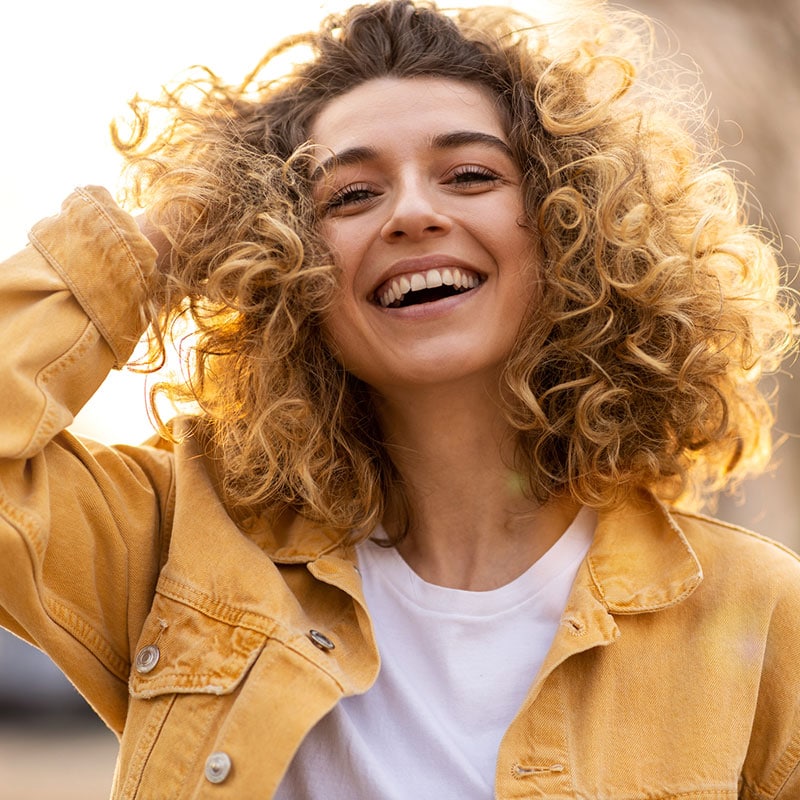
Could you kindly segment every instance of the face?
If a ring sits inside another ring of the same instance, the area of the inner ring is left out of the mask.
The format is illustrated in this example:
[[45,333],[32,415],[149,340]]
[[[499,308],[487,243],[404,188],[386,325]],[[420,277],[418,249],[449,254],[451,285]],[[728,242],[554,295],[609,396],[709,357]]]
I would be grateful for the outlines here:
[[309,132],[325,169],[318,170],[314,192],[322,210],[322,230],[341,270],[339,294],[325,322],[326,333],[344,367],[384,395],[401,388],[496,378],[532,300],[535,274],[531,236],[520,224],[523,213],[519,170],[512,156],[500,116],[489,92],[475,85],[439,78],[378,79],[363,84],[325,105]]

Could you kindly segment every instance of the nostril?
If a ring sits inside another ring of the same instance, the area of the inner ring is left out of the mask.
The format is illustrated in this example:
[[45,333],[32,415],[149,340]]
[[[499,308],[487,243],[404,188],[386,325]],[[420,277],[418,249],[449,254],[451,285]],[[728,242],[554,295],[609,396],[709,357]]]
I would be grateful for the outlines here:
[[435,212],[431,211],[430,213],[423,213],[415,214],[411,213],[391,215],[382,228],[381,235],[386,240],[397,240],[405,238],[416,239],[428,237],[445,235],[451,227],[447,218]]

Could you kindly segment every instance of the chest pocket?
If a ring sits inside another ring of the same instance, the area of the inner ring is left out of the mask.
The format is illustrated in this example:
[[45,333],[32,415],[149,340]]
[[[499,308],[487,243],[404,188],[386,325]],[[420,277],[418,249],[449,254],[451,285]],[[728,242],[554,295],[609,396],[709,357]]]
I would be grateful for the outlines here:
[[247,673],[263,649],[267,638],[266,633],[226,621],[157,593],[153,607],[142,631],[131,670],[129,684],[130,704],[120,751],[120,762],[113,798],[177,799],[202,796],[205,764],[221,726],[227,716]]

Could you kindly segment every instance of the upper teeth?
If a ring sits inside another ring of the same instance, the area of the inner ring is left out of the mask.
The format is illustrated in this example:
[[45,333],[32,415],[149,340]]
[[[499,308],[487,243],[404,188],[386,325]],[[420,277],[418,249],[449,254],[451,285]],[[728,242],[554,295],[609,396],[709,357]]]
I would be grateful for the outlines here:
[[468,289],[476,287],[480,281],[476,275],[464,272],[457,268],[446,268],[441,270],[433,269],[423,272],[417,272],[395,278],[384,287],[378,298],[381,305],[386,308],[395,302],[403,300],[409,292],[434,288],[444,285],[453,286],[460,289]]

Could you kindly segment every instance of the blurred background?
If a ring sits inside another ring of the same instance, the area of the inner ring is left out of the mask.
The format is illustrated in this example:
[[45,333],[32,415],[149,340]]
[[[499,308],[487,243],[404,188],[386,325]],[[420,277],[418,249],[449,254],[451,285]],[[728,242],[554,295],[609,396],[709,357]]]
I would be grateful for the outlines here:
[[[0,258],[24,246],[27,228],[36,220],[56,212],[63,197],[75,186],[96,182],[113,190],[118,186],[119,162],[108,140],[108,121],[126,114],[126,100],[137,92],[149,96],[191,64],[205,63],[233,82],[246,73],[267,47],[283,34],[314,27],[321,15],[348,3],[293,0],[276,11],[274,4],[229,0],[222,5],[184,0],[143,0],[131,6],[100,0],[31,0],[7,5],[0,13],[0,73],[4,77],[0,165]],[[800,264],[800,143],[800,4],[795,0],[771,0],[767,6],[747,0],[638,0],[626,4],[650,14],[663,24],[672,50],[695,60],[710,97],[709,114],[718,122],[724,151],[762,206],[766,218],[754,217],[781,235],[786,263]],[[117,744],[46,657],[9,635],[0,633],[0,800],[97,799],[108,796]],[[797,377],[782,375],[777,431],[782,440],[772,473],[743,487],[735,497],[721,499],[716,514],[800,549],[800,516],[792,506],[800,472],[800,388]],[[144,408],[146,388],[141,376],[116,372],[76,421],[75,430],[106,442],[139,442],[152,432]],[[511,4],[533,12],[558,13],[559,0],[512,0]]]

